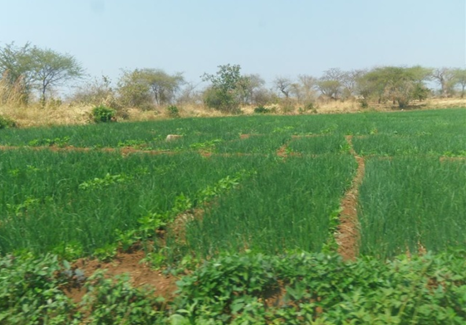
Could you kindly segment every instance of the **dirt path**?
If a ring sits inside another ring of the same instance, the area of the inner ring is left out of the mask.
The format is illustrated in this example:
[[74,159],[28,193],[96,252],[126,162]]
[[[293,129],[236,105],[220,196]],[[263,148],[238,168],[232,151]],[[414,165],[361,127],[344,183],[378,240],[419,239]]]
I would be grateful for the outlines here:
[[350,188],[345,194],[341,202],[342,211],[340,214],[340,224],[336,236],[336,240],[339,246],[338,251],[344,260],[354,260],[358,255],[358,245],[360,236],[359,229],[359,225],[357,213],[358,194],[359,188],[364,176],[365,168],[365,162],[363,157],[358,156],[353,147],[352,142],[352,136],[347,136],[346,140],[350,146],[350,152],[355,158],[358,164],[357,171]]

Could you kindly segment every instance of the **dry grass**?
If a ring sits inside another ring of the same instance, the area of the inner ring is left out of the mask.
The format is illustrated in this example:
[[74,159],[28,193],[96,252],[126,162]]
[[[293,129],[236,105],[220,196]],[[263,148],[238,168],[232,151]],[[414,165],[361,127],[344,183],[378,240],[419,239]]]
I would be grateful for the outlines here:
[[90,118],[89,117],[92,107],[81,107],[65,105],[54,107],[49,107],[43,108],[38,105],[28,106],[29,107],[20,106],[7,105],[3,106],[0,106],[0,115],[8,117],[16,122],[19,127],[47,126],[56,125],[86,124],[90,122]]
[[[32,105],[25,107],[8,103],[0,107],[0,114],[13,120],[21,127],[60,125],[85,124],[91,123],[90,114],[93,106],[88,106],[65,104],[43,108],[38,105]],[[365,111],[398,111],[398,107],[390,104],[372,105],[368,108],[362,109],[358,101],[335,101],[332,100],[319,102],[315,105],[315,109],[304,112],[299,108],[303,105],[294,105],[286,109],[285,113],[279,105],[271,105],[266,107],[275,108],[277,114],[295,115],[300,114],[319,114],[342,113],[353,113]],[[466,107],[466,98],[434,98],[421,102],[412,102],[412,108],[417,109],[434,109],[458,107]],[[230,115],[218,111],[206,108],[202,105],[185,105],[178,106],[181,117],[209,117],[226,116]],[[146,111],[134,109],[126,109],[128,121],[143,121],[158,120],[170,118],[167,110],[161,108],[159,112],[153,111]],[[255,106],[246,106],[241,108],[244,115],[253,115]]]

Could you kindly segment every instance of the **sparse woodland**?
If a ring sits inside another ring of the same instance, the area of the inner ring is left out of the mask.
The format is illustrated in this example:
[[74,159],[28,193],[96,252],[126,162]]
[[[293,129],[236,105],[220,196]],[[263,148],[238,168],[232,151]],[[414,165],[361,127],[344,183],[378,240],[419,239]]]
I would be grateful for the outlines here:
[[[28,43],[22,46],[11,43],[0,47],[0,115],[20,126],[59,124],[83,124],[91,122],[92,108],[105,107],[115,111],[115,120],[149,120],[163,118],[199,116],[215,116],[235,114],[273,113],[280,114],[308,114],[338,112],[354,112],[368,110],[388,110],[407,109],[415,107],[462,107],[466,84],[466,69],[454,68],[436,68],[417,66],[384,66],[346,71],[336,68],[327,69],[320,77],[302,74],[292,78],[278,76],[273,80],[263,80],[259,74],[243,74],[239,65],[230,64],[220,65],[214,74],[205,73],[199,80],[187,81],[181,73],[170,74],[161,69],[150,67],[123,71],[116,81],[104,76],[89,76],[76,58],[69,54],[62,54],[50,49],[42,49]],[[60,92],[61,86],[72,86],[68,92]]]

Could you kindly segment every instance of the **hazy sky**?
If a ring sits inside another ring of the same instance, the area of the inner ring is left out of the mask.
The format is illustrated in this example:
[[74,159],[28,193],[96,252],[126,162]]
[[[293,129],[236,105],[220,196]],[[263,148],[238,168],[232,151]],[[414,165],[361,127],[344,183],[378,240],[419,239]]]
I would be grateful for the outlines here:
[[327,69],[337,67],[345,70],[371,67],[379,65],[421,65],[433,67],[464,67],[466,63],[465,52],[465,0],[240,0],[19,0],[0,0],[0,46],[13,41],[18,45],[31,44],[74,55],[91,76],[108,75],[114,82],[122,69],[147,68],[160,68],[170,73],[183,72],[186,80],[197,83],[204,72],[214,73],[221,64],[240,64],[244,73],[257,73],[270,83],[277,75],[293,78],[300,74],[319,76]]

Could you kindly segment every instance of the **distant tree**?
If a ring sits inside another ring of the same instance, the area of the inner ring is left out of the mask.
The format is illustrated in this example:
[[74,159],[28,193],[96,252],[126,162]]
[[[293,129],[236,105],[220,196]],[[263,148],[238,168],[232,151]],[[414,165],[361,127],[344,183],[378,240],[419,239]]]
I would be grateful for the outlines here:
[[241,91],[242,95],[242,99],[241,100],[242,104],[257,104],[256,99],[258,98],[258,94],[264,90],[265,81],[257,74],[248,74],[250,75],[245,75],[240,84]]
[[30,52],[32,59],[32,71],[33,75],[32,78],[37,85],[40,93],[42,105],[46,103],[46,93],[53,87],[58,86],[70,80],[82,77],[84,73],[84,70],[74,57],[68,54],[61,54],[50,49],[41,49],[37,47],[33,47]]
[[282,94],[284,95],[287,100],[290,96],[292,81],[289,79],[284,77],[276,77],[274,81],[274,85],[277,90]]
[[151,93],[151,89],[145,78],[142,77],[140,70],[137,69],[132,71],[127,70],[123,70],[122,74],[119,79],[117,85],[117,91],[119,100],[123,106],[128,107],[140,108],[145,110],[154,109],[153,98]]
[[196,89],[198,85],[194,84],[190,82],[188,82],[180,89],[179,94],[177,97],[177,103],[182,104],[187,104],[189,103],[194,104],[201,103],[202,101],[202,97],[201,92],[197,91]]
[[33,69],[33,60],[31,54],[32,46],[28,43],[21,47],[17,47],[14,43],[10,43],[0,48],[0,75],[5,84],[9,86],[10,90],[13,89],[20,92],[20,101],[27,104],[32,89]]
[[184,79],[181,73],[170,75],[160,69],[143,69],[138,71],[139,77],[141,78],[141,82],[148,84],[152,92],[154,99],[156,105],[161,105],[165,104],[170,103],[174,100],[176,92],[180,89],[181,85],[184,83]]
[[317,80],[315,77],[308,75],[298,75],[298,80],[300,87],[301,96],[301,100],[307,103],[313,102],[316,98]]
[[240,74],[241,67],[238,65],[233,65],[227,64],[218,66],[219,69],[216,74],[209,74],[205,73],[202,77],[203,81],[209,81],[211,84],[204,94],[204,102],[209,107],[223,111],[235,113],[239,112],[239,106],[244,95],[245,89],[249,79]]
[[442,67],[444,68],[440,68],[432,70],[432,74],[431,75],[433,79],[437,81],[441,88],[441,96],[444,97],[448,97],[452,95],[453,94],[453,90],[455,83],[455,74],[453,69]]
[[340,98],[342,93],[343,88],[344,72],[337,68],[333,68],[324,72],[323,76],[317,81],[317,86],[321,93],[326,96],[332,99],[336,100]]
[[466,83],[466,69],[454,69],[453,72],[454,77],[454,81],[455,85],[459,85],[461,88],[461,98],[463,98],[465,93]]
[[103,105],[108,106],[115,108],[115,92],[111,85],[111,80],[106,76],[101,76],[101,78],[95,78],[91,80],[86,82],[82,85],[78,87],[76,91],[71,95],[71,101],[86,104],[97,106]]
[[421,66],[405,67],[388,66],[373,69],[357,79],[358,81],[358,89],[361,95],[366,101],[371,97],[376,97],[379,102],[390,100],[395,104],[396,102],[400,108],[406,107],[412,99],[416,98],[417,94],[419,94],[421,89],[425,89],[424,81],[428,79],[433,70]]
[[342,98],[345,99],[354,98],[357,94],[358,79],[366,73],[366,71],[364,70],[352,70],[350,71],[343,72],[343,73],[341,77],[342,93]]

